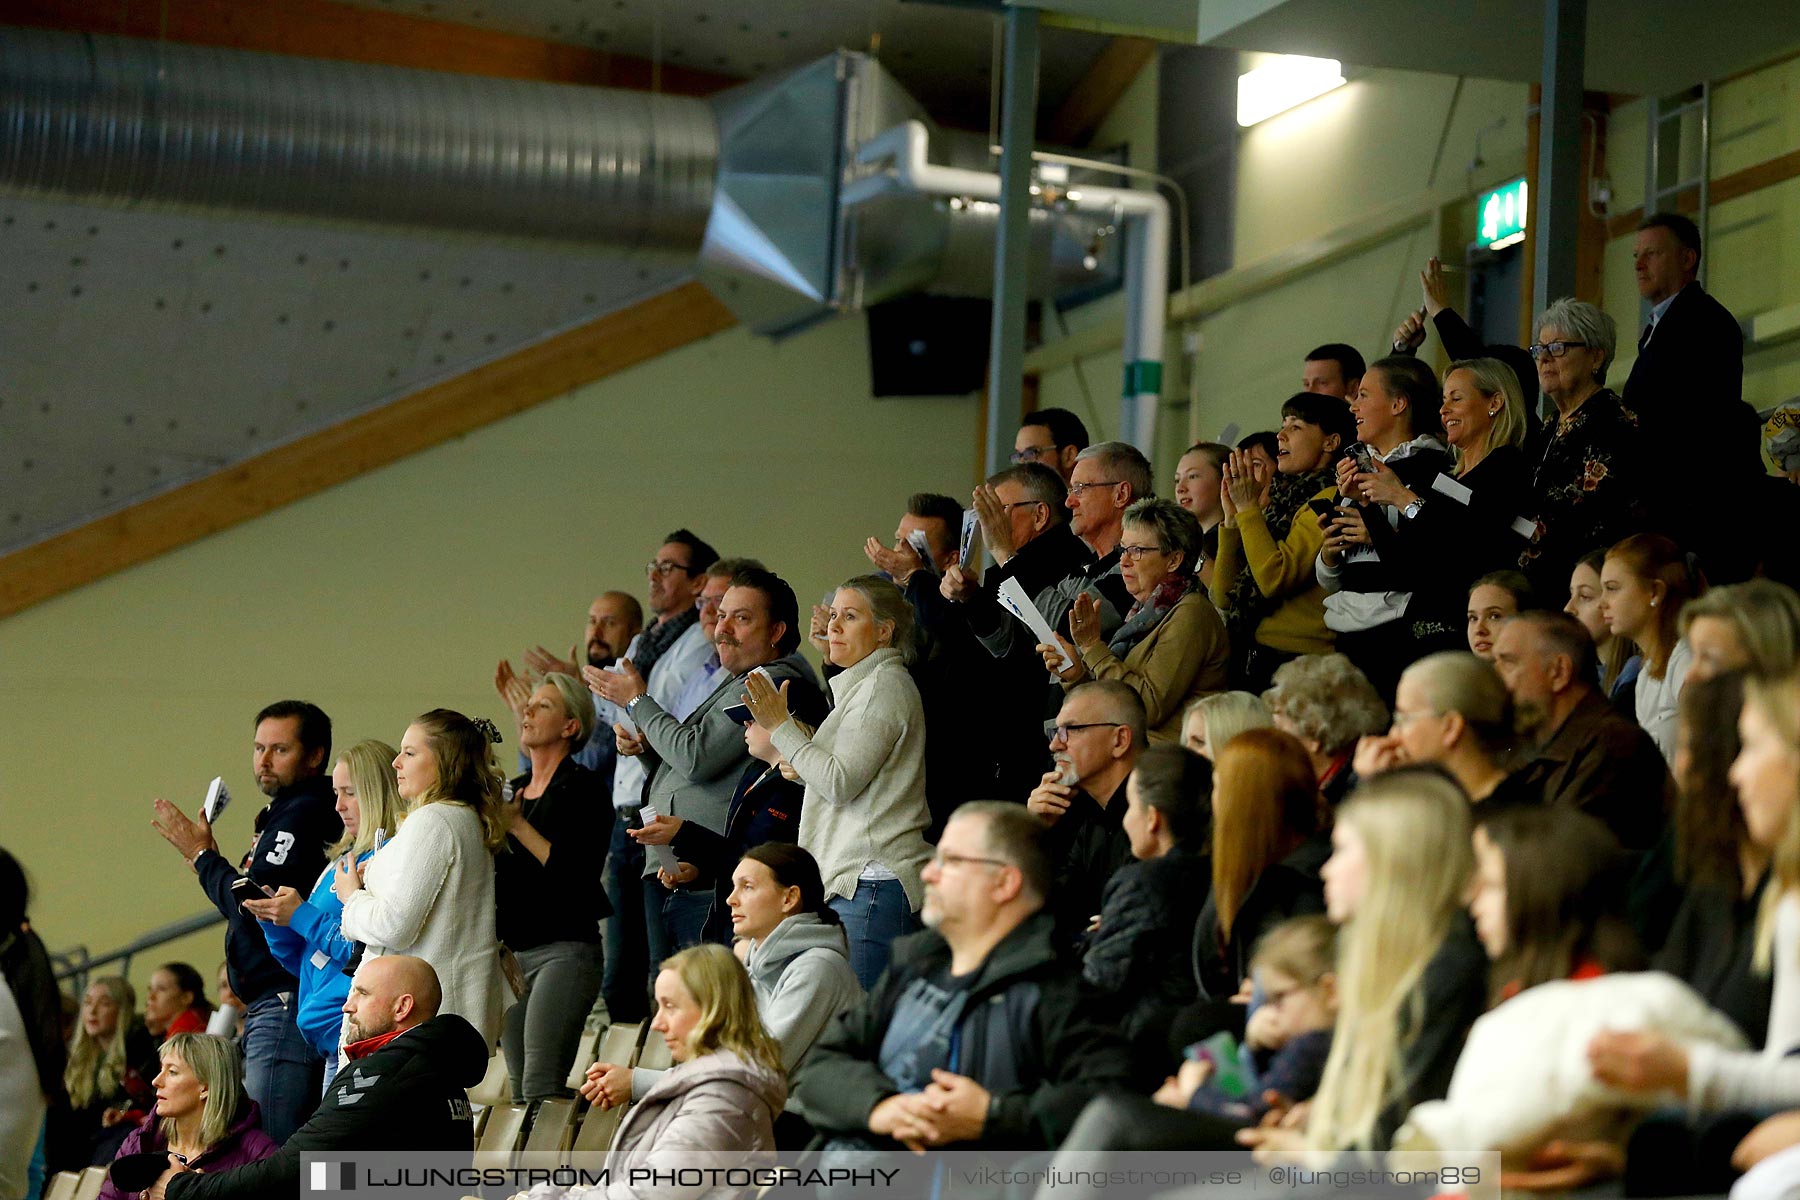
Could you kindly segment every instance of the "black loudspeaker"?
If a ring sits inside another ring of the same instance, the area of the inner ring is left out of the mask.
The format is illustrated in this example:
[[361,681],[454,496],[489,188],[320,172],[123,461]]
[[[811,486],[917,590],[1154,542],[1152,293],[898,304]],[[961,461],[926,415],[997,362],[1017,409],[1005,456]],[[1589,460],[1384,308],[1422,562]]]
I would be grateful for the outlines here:
[[991,318],[991,301],[978,298],[911,296],[870,306],[866,312],[873,397],[967,394],[980,389],[985,381]]

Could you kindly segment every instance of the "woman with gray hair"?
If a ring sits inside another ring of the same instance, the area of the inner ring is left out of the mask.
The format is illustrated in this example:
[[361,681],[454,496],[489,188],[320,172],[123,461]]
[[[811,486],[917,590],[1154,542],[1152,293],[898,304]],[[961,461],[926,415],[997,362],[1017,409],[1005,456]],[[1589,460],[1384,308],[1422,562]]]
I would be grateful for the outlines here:
[[1609,546],[1645,527],[1643,470],[1645,448],[1636,417],[1604,383],[1616,347],[1616,326],[1611,316],[1592,304],[1565,297],[1551,304],[1535,321],[1536,341],[1530,348],[1542,394],[1553,402],[1557,415],[1526,439],[1526,466],[1532,473],[1527,518],[1534,526],[1518,563],[1546,599],[1557,605],[1566,597],[1570,574],[1581,556],[1597,546]]
[[780,691],[755,672],[745,678],[746,697],[754,719],[805,784],[798,842],[818,860],[829,904],[845,925],[853,969],[863,987],[871,990],[887,966],[892,942],[920,927],[916,914],[923,902],[922,870],[932,852],[922,836],[930,821],[926,800],[924,715],[919,691],[907,668],[915,654],[912,610],[901,590],[882,576],[864,575],[845,581],[833,596],[827,628],[828,660],[841,670],[829,680],[833,703],[829,716],[812,732],[790,716],[785,683]]
[[1135,602],[1111,640],[1103,640],[1097,607],[1087,595],[1078,596],[1068,618],[1073,640],[1057,635],[1058,647],[1039,645],[1047,666],[1066,690],[1088,679],[1116,680],[1129,686],[1144,703],[1150,743],[1179,745],[1184,714],[1190,702],[1225,689],[1229,657],[1224,625],[1207,594],[1198,586],[1192,567],[1200,552],[1202,534],[1196,516],[1169,499],[1138,500],[1125,510],[1119,551],[1121,577]]
[[496,929],[501,941],[516,957],[525,990],[505,1015],[501,1038],[515,1103],[572,1095],[564,1078],[576,1053],[586,1017],[601,986],[603,959],[598,925],[612,912],[601,883],[602,851],[609,843],[615,814],[606,780],[572,758],[593,732],[596,714],[588,688],[567,674],[551,673],[532,691],[519,717],[519,739],[531,771],[512,780],[508,837],[495,858]]
[[1359,738],[1384,732],[1389,727],[1389,709],[1368,679],[1342,653],[1303,656],[1276,669],[1272,687],[1262,694],[1277,728],[1294,735],[1306,748],[1325,801],[1333,809],[1348,793],[1356,780],[1350,762]]

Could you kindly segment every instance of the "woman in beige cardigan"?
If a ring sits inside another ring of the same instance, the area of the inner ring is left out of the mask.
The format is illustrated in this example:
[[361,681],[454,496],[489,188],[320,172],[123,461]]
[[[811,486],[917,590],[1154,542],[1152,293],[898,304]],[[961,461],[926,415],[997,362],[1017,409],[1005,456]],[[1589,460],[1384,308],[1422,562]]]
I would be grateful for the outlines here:
[[1224,625],[1206,593],[1196,586],[1190,568],[1201,543],[1201,531],[1194,516],[1170,500],[1138,500],[1125,512],[1120,550],[1120,575],[1136,602],[1110,642],[1102,640],[1097,605],[1087,593],[1078,596],[1068,618],[1073,641],[1057,636],[1061,647],[1075,663],[1064,669],[1058,647],[1039,645],[1047,665],[1067,689],[1086,679],[1119,680],[1136,691],[1145,706],[1150,743],[1180,744],[1182,718],[1190,702],[1225,689],[1229,657]]

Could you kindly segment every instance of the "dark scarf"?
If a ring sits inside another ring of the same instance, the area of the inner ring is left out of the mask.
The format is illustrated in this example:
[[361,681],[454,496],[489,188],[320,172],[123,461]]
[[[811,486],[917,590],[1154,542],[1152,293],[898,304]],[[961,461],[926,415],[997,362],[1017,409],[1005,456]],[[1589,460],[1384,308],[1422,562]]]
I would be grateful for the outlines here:
[[1185,572],[1166,577],[1153,592],[1147,601],[1137,601],[1109,643],[1109,648],[1114,656],[1122,660],[1156,627],[1180,599],[1196,586],[1196,578]]
[[[1264,521],[1273,540],[1279,544],[1288,536],[1295,516],[1308,499],[1322,491],[1335,477],[1333,469],[1329,468],[1299,475],[1277,474],[1271,484],[1269,499],[1263,511]],[[1271,599],[1262,594],[1246,561],[1229,590],[1223,616],[1227,625],[1228,634],[1234,643],[1248,645],[1254,638],[1256,627],[1269,608]]]
[[636,649],[631,656],[634,665],[643,676],[647,677],[658,659],[700,618],[697,609],[690,608],[682,614],[672,619],[653,624],[641,632]]

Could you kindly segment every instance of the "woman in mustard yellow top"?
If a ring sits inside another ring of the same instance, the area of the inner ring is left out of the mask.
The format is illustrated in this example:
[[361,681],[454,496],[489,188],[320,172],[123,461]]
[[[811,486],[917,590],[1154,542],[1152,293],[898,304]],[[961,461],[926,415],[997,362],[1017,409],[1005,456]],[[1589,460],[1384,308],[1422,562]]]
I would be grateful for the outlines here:
[[1330,651],[1334,637],[1324,622],[1324,592],[1315,579],[1314,564],[1323,542],[1323,530],[1309,502],[1336,505],[1335,461],[1356,439],[1355,421],[1345,400],[1303,391],[1283,404],[1276,475],[1272,478],[1253,467],[1247,455],[1235,452],[1225,466],[1222,494],[1224,514],[1210,596],[1224,618],[1231,642],[1232,686],[1259,693],[1268,686],[1276,667],[1301,655]]

